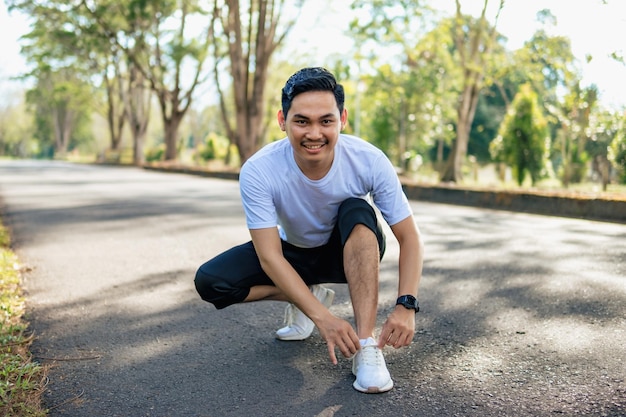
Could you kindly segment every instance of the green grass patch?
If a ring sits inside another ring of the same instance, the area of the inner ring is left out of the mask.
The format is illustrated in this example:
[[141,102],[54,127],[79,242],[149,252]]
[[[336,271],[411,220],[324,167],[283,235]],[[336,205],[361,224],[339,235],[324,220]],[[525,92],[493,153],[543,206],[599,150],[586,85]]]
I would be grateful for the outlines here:
[[32,356],[29,349],[33,338],[24,319],[25,301],[22,295],[20,267],[17,257],[9,248],[10,236],[5,227],[0,222],[0,415],[4,416],[25,417],[42,417],[47,414],[42,405],[41,396],[45,387],[45,368],[32,360]]

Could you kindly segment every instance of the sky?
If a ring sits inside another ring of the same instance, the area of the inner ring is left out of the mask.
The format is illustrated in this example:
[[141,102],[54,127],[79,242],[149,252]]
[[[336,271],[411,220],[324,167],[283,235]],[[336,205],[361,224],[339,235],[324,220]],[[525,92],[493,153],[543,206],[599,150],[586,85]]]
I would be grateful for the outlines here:
[[[583,78],[583,86],[596,84],[600,91],[600,101],[607,107],[617,109],[626,108],[626,65],[617,62],[609,57],[613,51],[626,57],[626,0],[606,0],[606,5],[600,0],[507,0],[498,21],[498,30],[508,38],[507,47],[512,50],[521,47],[532,35],[537,28],[536,13],[543,9],[550,9],[557,19],[557,25],[552,30],[552,35],[562,35],[570,38],[574,55],[578,58]],[[288,39],[293,48],[305,48],[319,57],[321,63],[326,62],[329,57],[350,49],[351,39],[345,34],[350,20],[349,0],[331,1],[329,7],[323,2],[315,0],[307,2],[298,25],[294,29]],[[11,92],[22,88],[24,84],[10,79],[28,70],[19,52],[19,37],[28,32],[28,24],[24,17],[14,12],[9,14],[3,1],[0,6],[0,103],[4,105]],[[483,0],[462,0],[463,12],[478,16]],[[436,4],[446,13],[454,13],[454,0],[436,0]],[[594,58],[588,64],[585,58],[588,54]],[[495,11],[490,9],[489,17],[495,17]],[[497,0],[491,0],[489,4],[496,6]]]

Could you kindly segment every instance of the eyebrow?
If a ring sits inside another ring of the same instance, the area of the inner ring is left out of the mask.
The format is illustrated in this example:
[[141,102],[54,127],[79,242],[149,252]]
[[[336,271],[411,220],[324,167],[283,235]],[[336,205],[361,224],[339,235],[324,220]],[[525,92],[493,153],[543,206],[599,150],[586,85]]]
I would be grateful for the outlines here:
[[[332,118],[336,118],[336,115],[333,113],[328,113],[319,117],[319,119],[325,119]],[[298,114],[294,114],[293,117],[294,119],[297,118],[301,119],[310,120],[311,118],[305,115],[297,113]]]

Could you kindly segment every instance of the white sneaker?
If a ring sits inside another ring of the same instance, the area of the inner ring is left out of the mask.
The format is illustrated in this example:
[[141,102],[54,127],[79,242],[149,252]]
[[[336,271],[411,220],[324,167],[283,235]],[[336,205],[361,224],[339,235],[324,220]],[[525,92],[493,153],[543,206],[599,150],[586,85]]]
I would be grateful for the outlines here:
[[352,386],[357,390],[366,393],[380,393],[388,391],[393,388],[393,383],[386,365],[381,349],[378,348],[375,340],[371,337],[369,338],[360,340],[361,344],[361,348],[356,354],[353,360],[352,372],[357,377]]
[[[287,340],[291,341],[300,340],[304,340],[310,336],[315,326],[313,322],[300,310],[294,305],[290,303],[286,308],[285,313],[285,320],[286,326],[276,331],[276,337],[281,340]],[[334,299],[335,293],[332,289],[327,288],[320,285],[312,285],[310,288],[314,296],[324,305],[328,308],[331,306]]]

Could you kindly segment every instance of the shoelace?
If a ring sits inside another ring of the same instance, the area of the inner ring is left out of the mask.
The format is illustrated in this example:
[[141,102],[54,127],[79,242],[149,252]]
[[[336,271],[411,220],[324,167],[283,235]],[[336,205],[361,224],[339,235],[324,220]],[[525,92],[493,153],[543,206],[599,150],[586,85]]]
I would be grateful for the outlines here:
[[381,362],[382,355],[379,348],[374,345],[369,345],[361,347],[360,357],[360,361],[359,359],[360,364],[371,366],[380,366]]

